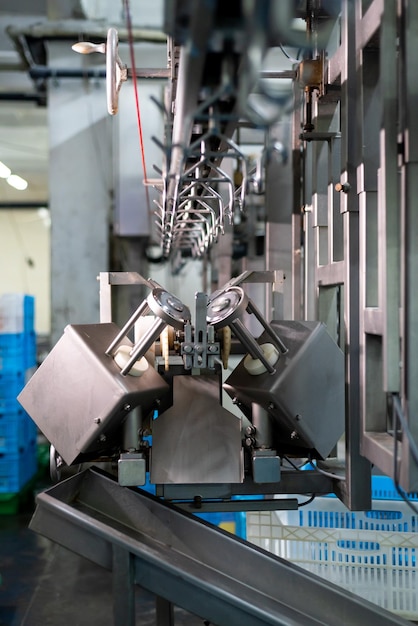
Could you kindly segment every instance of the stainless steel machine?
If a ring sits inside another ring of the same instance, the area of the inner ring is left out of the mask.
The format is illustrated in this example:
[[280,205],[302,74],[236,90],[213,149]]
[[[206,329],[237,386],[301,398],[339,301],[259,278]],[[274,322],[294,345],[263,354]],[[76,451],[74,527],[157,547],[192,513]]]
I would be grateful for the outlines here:
[[[51,443],[64,463],[71,465],[93,460],[116,464],[121,485],[143,485],[149,470],[151,483],[162,485],[191,485],[191,496],[196,484],[232,483],[253,483],[254,493],[263,493],[262,483],[276,484],[276,490],[280,491],[282,459],[289,455],[310,460],[325,459],[336,445],[344,430],[343,416],[344,396],[343,354],[320,322],[267,322],[239,285],[228,286],[208,297],[203,294],[196,294],[196,323],[192,324],[190,310],[178,298],[153,283],[152,290],[120,331],[113,323],[68,326],[61,338],[20,394],[19,400]],[[225,367],[233,344],[242,359],[223,383],[221,353]],[[246,313],[256,317],[264,329],[257,342],[241,320]],[[222,406],[222,386],[242,410],[242,416],[235,415]],[[126,335],[137,325],[137,336],[133,344]]]
[[[80,552],[91,538],[100,537],[97,561],[145,584],[128,559],[141,554],[156,577],[151,588],[173,603],[164,566],[157,573],[133,540],[120,543],[118,532],[122,526],[143,533],[140,518],[167,532],[158,515],[160,503],[182,546],[181,518],[176,517],[179,510],[249,510],[299,506],[288,494],[335,494],[353,511],[371,508],[371,466],[392,477],[404,499],[418,487],[416,352],[416,298],[414,286],[418,239],[416,235],[414,113],[417,3],[405,0],[256,0],[230,1],[173,0],[165,5],[169,79],[159,108],[165,119],[165,137],[154,139],[162,153],[152,184],[156,196],[158,260],[177,273],[188,259],[205,259],[215,268],[209,288],[195,293],[194,309],[153,279],[104,271],[100,276],[101,319],[93,325],[70,325],[18,398],[53,446],[54,473],[88,463],[104,465],[107,473],[89,469],[40,498],[33,524],[38,531],[46,524],[50,536]],[[266,612],[241,607],[238,590],[213,583],[207,614],[219,624],[362,623],[404,623],[365,604],[361,619],[353,608],[359,600],[350,597],[339,622],[334,588],[318,591],[321,602],[312,604],[312,615],[299,615],[294,590],[289,590],[289,607],[270,605],[272,590],[254,588],[253,607],[258,607],[259,593],[266,593]],[[109,113],[117,112],[118,92],[130,75],[119,58],[117,31],[110,29],[106,45],[99,46],[107,59]],[[111,313],[112,287],[124,283],[142,285],[147,293],[125,324],[115,325]],[[156,486],[157,499],[134,501],[128,488],[148,482]],[[193,582],[193,609],[204,586],[188,561],[182,573]],[[281,260],[289,266],[288,315],[284,316]],[[77,538],[64,540],[62,517],[76,518]],[[276,178],[288,191],[291,211],[285,216]],[[220,546],[202,531],[201,541],[241,556],[238,547]],[[288,60],[288,67],[269,69],[277,51]],[[263,303],[250,296],[254,284],[266,285]],[[257,156],[247,154],[252,135],[262,138]],[[93,531],[88,514],[100,524],[106,517],[110,530]],[[290,97],[276,87],[282,80],[291,82]],[[239,571],[229,568],[222,576],[239,581]],[[188,517],[184,523],[193,537],[201,537]],[[201,552],[186,555],[210,568]],[[309,585],[301,572],[290,568],[301,584]],[[91,52],[98,46],[83,43],[78,51]],[[285,138],[280,125],[285,118],[290,132]],[[186,590],[181,589],[182,602],[189,607]],[[116,513],[109,510],[109,493]]]

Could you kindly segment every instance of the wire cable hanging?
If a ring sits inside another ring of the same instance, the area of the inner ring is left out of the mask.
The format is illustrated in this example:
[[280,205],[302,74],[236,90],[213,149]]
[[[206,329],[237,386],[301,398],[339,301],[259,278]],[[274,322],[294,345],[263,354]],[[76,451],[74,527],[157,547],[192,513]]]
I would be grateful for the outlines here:
[[123,0],[124,10],[125,10],[128,35],[128,40],[132,70],[134,94],[136,114],[141,155],[142,167],[143,171],[146,197],[148,215],[152,215],[148,184],[148,179],[146,165],[145,154],[141,116],[137,83],[133,34],[130,6],[129,0]]

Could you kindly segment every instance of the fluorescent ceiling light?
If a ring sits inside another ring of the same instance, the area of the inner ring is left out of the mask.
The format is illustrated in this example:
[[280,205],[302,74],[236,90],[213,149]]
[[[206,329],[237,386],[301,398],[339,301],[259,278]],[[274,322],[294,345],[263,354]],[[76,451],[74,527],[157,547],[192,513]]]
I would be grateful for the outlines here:
[[28,187],[28,182],[26,180],[15,174],[12,174],[8,176],[7,180],[8,184],[18,190],[24,190]]
[[0,178],[3,178],[7,179],[11,174],[11,170],[5,164],[0,161]]

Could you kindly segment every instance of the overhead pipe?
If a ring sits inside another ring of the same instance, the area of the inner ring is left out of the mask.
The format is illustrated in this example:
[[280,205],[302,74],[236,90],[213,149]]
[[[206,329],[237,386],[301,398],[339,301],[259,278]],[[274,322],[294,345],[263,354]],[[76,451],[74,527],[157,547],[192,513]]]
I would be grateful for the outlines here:
[[16,202],[11,201],[7,202],[0,202],[0,210],[19,210],[36,209],[45,208],[49,211],[49,202],[47,201],[44,202],[38,201]]
[[[28,70],[32,65],[28,56],[26,47],[23,41],[27,36],[33,39],[48,40],[66,40],[74,42],[80,41],[80,35],[85,39],[96,41],[106,41],[107,36],[108,26],[99,24],[93,21],[83,20],[64,20],[62,21],[47,21],[23,27],[17,27],[13,25],[8,26],[5,30],[12,41],[17,51],[22,62],[21,70]],[[167,44],[167,35],[161,31],[148,29],[132,28],[132,36],[134,41],[138,41],[150,43],[163,44]],[[118,27],[119,42],[128,42],[128,31],[126,27],[122,25]]]
[[[29,68],[28,71],[29,76],[33,79],[68,78],[85,78],[102,79],[106,78],[106,69],[85,68],[55,68],[37,65]],[[169,77],[169,69],[150,68],[152,69],[144,69],[136,70],[136,78],[149,79],[165,79]],[[128,68],[128,77],[133,78],[133,72]]]
[[41,105],[45,103],[46,98],[46,94],[31,92],[0,92],[0,101],[8,101],[12,102],[14,101],[31,102],[35,102]]
[[[55,40],[67,40],[78,41],[81,35],[86,39],[106,40],[108,28],[108,25],[98,23],[93,21],[85,20],[73,20],[51,21],[46,21],[23,27],[19,27],[12,25],[6,27],[6,32],[13,41],[22,36],[36,39]],[[138,41],[150,43],[167,43],[167,36],[163,31],[133,27],[132,34],[134,41]],[[119,41],[124,42],[128,42],[128,29],[122,24],[117,26],[118,31]]]

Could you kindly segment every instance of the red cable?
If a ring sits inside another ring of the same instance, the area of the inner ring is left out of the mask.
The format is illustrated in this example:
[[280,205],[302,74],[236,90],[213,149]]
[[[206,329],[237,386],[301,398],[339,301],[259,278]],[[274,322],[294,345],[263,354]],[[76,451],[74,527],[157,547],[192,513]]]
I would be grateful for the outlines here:
[[128,34],[128,38],[131,62],[135,103],[141,155],[144,179],[148,212],[150,214],[151,212],[146,165],[141,118],[138,93],[136,72],[134,48],[131,17],[129,4],[129,0],[124,0],[124,4],[126,13],[126,18]]

